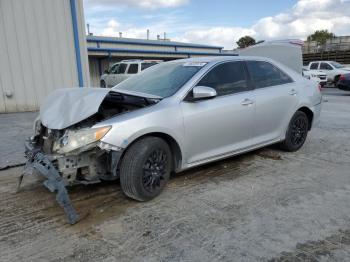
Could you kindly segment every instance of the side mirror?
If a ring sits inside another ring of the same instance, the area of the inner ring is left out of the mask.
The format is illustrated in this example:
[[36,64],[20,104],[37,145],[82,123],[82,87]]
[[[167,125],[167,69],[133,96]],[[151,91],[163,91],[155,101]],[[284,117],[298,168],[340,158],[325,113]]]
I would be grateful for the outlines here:
[[109,70],[107,69],[105,69],[104,72],[105,74],[109,74]]
[[203,100],[213,98],[217,96],[217,94],[216,90],[210,87],[204,86],[195,86],[192,91],[192,95],[191,100],[194,101]]

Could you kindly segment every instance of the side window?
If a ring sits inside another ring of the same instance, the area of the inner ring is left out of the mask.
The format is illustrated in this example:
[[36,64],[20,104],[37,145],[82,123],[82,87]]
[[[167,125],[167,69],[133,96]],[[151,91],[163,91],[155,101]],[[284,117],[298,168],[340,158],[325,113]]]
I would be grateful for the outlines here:
[[116,64],[112,66],[110,70],[111,75],[112,74],[116,74],[119,66],[121,64]]
[[320,66],[320,70],[333,70],[333,68],[327,63],[321,63]]
[[130,64],[128,70],[128,74],[137,74],[138,70],[138,64]]
[[118,69],[117,74],[124,74],[126,70],[127,66],[128,65],[123,63],[119,65]]
[[317,70],[318,68],[319,63],[311,63],[310,69],[313,70]]
[[245,72],[244,67],[242,62],[227,62],[219,65],[214,68],[203,77],[197,85],[200,86],[206,86],[214,88],[216,91],[218,96],[226,95],[240,92],[249,90],[250,89],[248,85]]
[[141,71],[142,71],[152,66],[157,64],[158,63],[148,62],[146,63],[142,63],[141,66]]
[[290,77],[275,66],[270,63],[262,61],[247,61],[247,66],[252,79],[254,81],[256,89],[257,88],[262,88],[271,86],[280,85],[293,82],[293,81]]

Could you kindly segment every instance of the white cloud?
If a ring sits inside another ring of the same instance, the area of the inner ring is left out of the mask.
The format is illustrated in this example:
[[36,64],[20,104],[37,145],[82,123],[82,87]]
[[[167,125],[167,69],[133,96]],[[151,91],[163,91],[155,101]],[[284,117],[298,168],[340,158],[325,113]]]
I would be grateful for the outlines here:
[[149,9],[170,8],[180,6],[186,4],[190,0],[85,0],[85,4],[92,6],[103,6],[114,7],[119,8],[120,6],[125,7],[135,7],[145,9]]
[[183,42],[187,42],[202,43],[215,45],[222,46],[227,48],[231,48],[238,39],[243,36],[248,35],[254,36],[255,34],[254,30],[248,28],[234,27],[213,27],[209,28],[204,28],[192,30],[186,32],[182,35],[173,39],[173,40]]
[[339,35],[350,34],[350,1],[340,0],[299,0],[289,11],[272,16],[262,18],[249,28],[233,27],[211,27],[188,31],[178,38],[186,41],[222,45],[226,48],[232,48],[240,37],[246,35],[250,35],[254,37],[258,40],[267,40],[289,38],[297,38],[304,39],[316,30],[327,29]]
[[[250,35],[259,40],[268,40],[288,38],[295,38],[304,39],[316,30],[327,29],[338,35],[350,35],[350,1],[344,0],[299,0],[292,8],[274,16],[264,17],[260,19],[250,27],[226,26],[202,26],[199,21],[189,23],[180,16],[172,16],[169,14],[164,15],[158,24],[145,24],[144,26],[122,25],[115,20],[105,23],[105,28],[99,32],[94,32],[105,35],[118,36],[121,30],[124,37],[131,37],[146,38],[146,28],[151,29],[153,39],[157,33],[168,32],[172,40],[197,43],[209,44],[223,46],[228,49],[232,49],[239,38],[246,35]],[[150,8],[175,6],[187,3],[187,0],[130,0],[126,2],[121,0],[117,0],[112,3],[125,3],[143,8]],[[112,2],[112,0],[103,0],[97,2],[102,3]],[[96,0],[86,0],[92,2],[98,1]],[[146,14],[152,16],[152,14]]]

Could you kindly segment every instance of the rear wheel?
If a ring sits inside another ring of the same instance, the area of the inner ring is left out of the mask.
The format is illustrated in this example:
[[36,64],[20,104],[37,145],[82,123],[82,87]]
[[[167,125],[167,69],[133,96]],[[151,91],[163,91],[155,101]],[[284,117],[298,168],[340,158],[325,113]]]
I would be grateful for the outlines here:
[[171,152],[169,146],[163,139],[155,137],[146,137],[136,142],[128,149],[123,158],[120,169],[120,181],[123,192],[129,197],[141,201],[147,201],[159,195],[164,188],[170,176],[171,168]]
[[106,84],[105,81],[102,80],[100,84],[101,88],[106,88]]
[[307,116],[304,112],[300,111],[297,111],[293,116],[289,124],[285,139],[281,144],[282,148],[287,151],[291,152],[296,151],[302,147],[306,140],[307,135],[309,127],[309,121]]

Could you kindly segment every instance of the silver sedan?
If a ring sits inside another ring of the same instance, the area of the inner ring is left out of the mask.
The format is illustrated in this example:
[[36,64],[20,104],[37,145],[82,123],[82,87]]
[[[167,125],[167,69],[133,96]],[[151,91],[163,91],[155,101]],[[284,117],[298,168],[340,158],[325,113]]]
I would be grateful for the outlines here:
[[[233,56],[177,60],[160,64],[150,68],[110,89],[98,89],[92,88],[56,90],[41,107],[39,117],[35,123],[35,135],[26,143],[28,162],[35,169],[46,176],[49,181],[46,186],[51,190],[64,191],[64,186],[81,183],[86,184],[107,180],[120,179],[122,190],[127,196],[140,201],[150,200],[159,194],[166,184],[172,172],[178,172],[190,168],[273,144],[278,143],[287,151],[295,151],[302,147],[309,131],[319,120],[321,108],[321,93],[318,85],[279,63],[265,58]],[[59,185],[55,182],[49,183],[56,177],[63,178]]]

